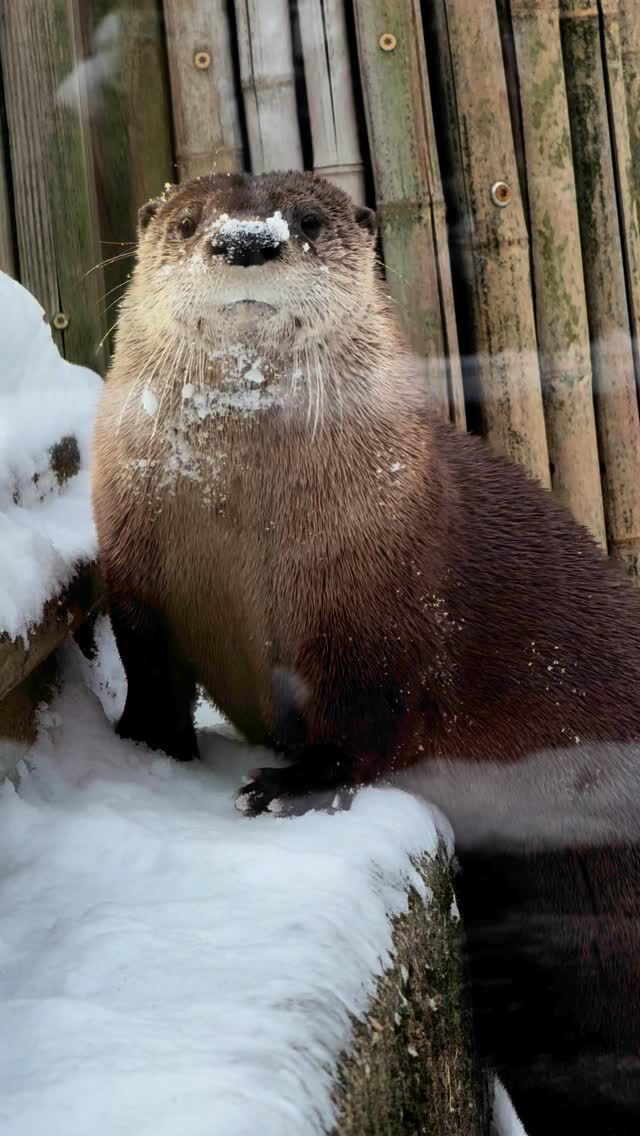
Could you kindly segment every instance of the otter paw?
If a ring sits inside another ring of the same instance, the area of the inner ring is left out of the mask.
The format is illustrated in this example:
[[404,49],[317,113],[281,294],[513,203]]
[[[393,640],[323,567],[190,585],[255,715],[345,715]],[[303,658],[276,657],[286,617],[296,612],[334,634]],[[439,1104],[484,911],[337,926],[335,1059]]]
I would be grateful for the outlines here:
[[256,816],[266,812],[283,817],[299,816],[313,810],[332,812],[343,811],[350,807],[354,791],[351,787],[318,787],[306,784],[296,766],[284,768],[264,768],[251,771],[248,782],[236,793],[235,808],[247,816]]

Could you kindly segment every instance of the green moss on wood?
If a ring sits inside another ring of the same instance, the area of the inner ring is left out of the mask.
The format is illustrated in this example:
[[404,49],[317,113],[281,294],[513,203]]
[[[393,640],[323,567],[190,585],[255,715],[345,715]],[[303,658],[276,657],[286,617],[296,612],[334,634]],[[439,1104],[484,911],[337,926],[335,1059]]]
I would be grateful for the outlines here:
[[338,1112],[335,1136],[481,1136],[487,1106],[473,1062],[469,1016],[465,1005],[461,950],[461,930],[447,857],[441,852],[435,859],[425,858],[418,867],[431,899],[427,901],[414,890],[409,893],[408,912],[396,919],[394,930],[394,964],[381,979],[365,1020],[354,1024],[353,1048],[341,1063],[336,1097]]

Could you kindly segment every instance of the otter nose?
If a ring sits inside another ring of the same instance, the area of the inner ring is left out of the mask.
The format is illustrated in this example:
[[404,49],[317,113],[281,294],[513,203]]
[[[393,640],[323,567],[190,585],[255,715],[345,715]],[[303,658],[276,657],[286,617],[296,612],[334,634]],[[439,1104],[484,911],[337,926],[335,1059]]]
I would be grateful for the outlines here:
[[268,242],[258,236],[246,234],[241,239],[219,234],[211,240],[211,250],[214,256],[223,256],[226,263],[235,266],[245,267],[261,265],[280,256],[281,247],[279,242],[274,243],[272,239]]

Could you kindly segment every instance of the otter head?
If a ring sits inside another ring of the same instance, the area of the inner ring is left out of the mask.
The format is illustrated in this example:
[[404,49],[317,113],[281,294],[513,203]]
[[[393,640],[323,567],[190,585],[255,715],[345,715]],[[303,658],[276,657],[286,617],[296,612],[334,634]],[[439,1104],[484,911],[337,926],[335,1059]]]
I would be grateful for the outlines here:
[[206,345],[245,333],[275,346],[291,340],[300,342],[331,339],[362,319],[377,285],[375,265],[375,214],[369,209],[356,206],[346,193],[311,173],[289,172],[260,175],[210,175],[167,190],[140,210],[138,261],[132,286],[132,304],[135,309],[136,283],[141,284],[138,318],[146,318],[192,340],[195,335]]

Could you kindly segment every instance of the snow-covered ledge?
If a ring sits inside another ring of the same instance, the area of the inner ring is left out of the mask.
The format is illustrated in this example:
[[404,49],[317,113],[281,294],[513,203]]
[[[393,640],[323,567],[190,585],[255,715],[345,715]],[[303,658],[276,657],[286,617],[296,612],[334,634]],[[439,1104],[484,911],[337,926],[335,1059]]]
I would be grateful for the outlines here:
[[48,658],[69,631],[79,625],[95,598],[96,584],[89,567],[95,553],[95,538],[89,500],[88,469],[89,438],[101,379],[92,371],[66,363],[59,355],[39,304],[22,286],[0,272],[0,341],[2,345],[2,368],[0,374],[0,775],[11,771],[27,743],[33,740],[33,707],[46,688]]
[[466,1024],[460,998],[459,925],[443,841],[448,843],[447,824],[428,806],[398,789],[369,789],[358,795],[349,813],[246,819],[233,808],[233,796],[245,770],[265,758],[225,735],[209,707],[198,710],[202,761],[183,766],[115,737],[112,727],[123,701],[123,675],[106,619],[98,622],[98,656],[92,665],[69,644],[61,692],[41,716],[39,737],[12,781],[0,787],[0,903],[6,952],[0,972],[0,1014],[5,1042],[0,1068],[0,1126],[4,1136],[64,1131],[65,1136],[145,1136],[320,1136],[395,1136],[406,1132],[480,1136]]

